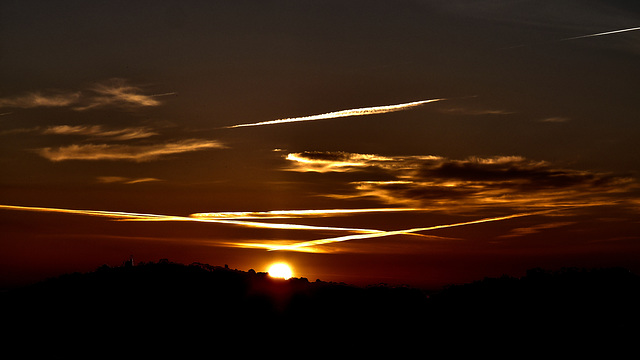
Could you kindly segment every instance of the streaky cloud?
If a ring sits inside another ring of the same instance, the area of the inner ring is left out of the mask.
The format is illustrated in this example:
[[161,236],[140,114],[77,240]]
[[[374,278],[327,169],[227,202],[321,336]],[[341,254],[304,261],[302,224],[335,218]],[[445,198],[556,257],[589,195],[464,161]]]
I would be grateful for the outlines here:
[[400,104],[369,107],[350,109],[314,115],[299,117],[279,119],[261,122],[233,125],[225,128],[235,128],[279,124],[319,120],[338,118],[356,116],[361,116],[387,113],[406,110],[420,106],[429,103],[445,100],[445,99],[438,98],[434,99],[424,100]]
[[49,91],[45,92],[41,91],[37,91],[29,92],[24,95],[11,97],[0,98],[0,108],[19,108],[26,109],[44,107],[62,107],[70,108],[77,111],[82,111],[99,108],[108,107],[131,108],[157,106],[162,103],[156,98],[177,94],[174,92],[170,92],[148,95],[143,93],[143,91],[140,87],[132,85],[125,79],[115,78],[105,82],[95,84],[93,87],[85,90],[72,92],[68,91]]
[[[156,96],[142,94],[140,87],[129,85],[124,79],[113,79],[109,82],[95,85],[91,90],[94,94],[87,99],[86,103],[76,106],[75,110],[82,111],[99,107],[108,106],[131,107],[139,107],[156,106],[160,105],[160,101],[155,99]],[[164,96],[172,93],[156,95],[159,96]]]
[[160,179],[148,177],[146,178],[133,178],[135,179],[125,177],[115,176],[101,176],[96,178],[99,183],[111,184],[110,183],[134,184],[148,182],[153,182],[160,181]]
[[128,140],[146,138],[157,135],[158,133],[143,127],[135,127],[111,130],[104,129],[101,125],[77,125],[73,126],[67,125],[59,125],[57,126],[51,126],[42,131],[43,134],[67,135],[82,135],[101,138],[108,138],[112,140]]
[[33,92],[22,96],[7,98],[0,98],[0,108],[21,108],[25,109],[41,107],[66,107],[78,102],[81,96],[80,92],[57,93],[53,94],[44,94],[41,92]]
[[459,115],[469,115],[473,116],[488,115],[508,115],[515,114],[515,112],[506,110],[496,109],[471,109],[459,107],[455,108],[451,108],[439,110],[443,113]]
[[218,141],[212,140],[188,139],[170,143],[151,145],[97,144],[87,144],[79,145],[75,144],[56,148],[50,148],[50,147],[39,149],[38,152],[42,157],[55,162],[70,160],[122,160],[140,162],[155,160],[161,157],[174,154],[217,148],[223,148],[227,147]]
[[541,119],[540,122],[553,123],[562,123],[570,121],[570,119],[566,117],[561,117],[558,116],[554,117],[549,117]]
[[537,233],[541,231],[563,227],[575,224],[575,222],[551,222],[553,223],[539,224],[528,227],[524,227],[512,229],[509,234],[499,236],[499,238],[512,238],[524,236]]

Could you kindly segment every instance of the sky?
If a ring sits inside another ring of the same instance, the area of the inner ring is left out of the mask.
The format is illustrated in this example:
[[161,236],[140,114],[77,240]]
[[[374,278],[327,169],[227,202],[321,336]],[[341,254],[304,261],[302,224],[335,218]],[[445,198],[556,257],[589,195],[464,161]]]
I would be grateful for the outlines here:
[[5,288],[65,273],[91,271],[104,264],[116,267],[133,255],[135,261],[197,262],[265,272],[271,262],[288,262],[296,277],[361,284],[381,283],[433,287],[502,275],[519,276],[532,268],[621,266],[640,272],[640,153],[637,142],[640,130],[640,6],[636,1],[613,0],[452,0],[135,1],[4,1],[0,5],[0,287]]

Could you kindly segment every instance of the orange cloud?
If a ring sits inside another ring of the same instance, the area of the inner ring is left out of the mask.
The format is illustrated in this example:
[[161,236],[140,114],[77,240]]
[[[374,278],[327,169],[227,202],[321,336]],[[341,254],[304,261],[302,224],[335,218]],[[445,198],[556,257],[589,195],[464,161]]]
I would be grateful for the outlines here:
[[98,182],[103,183],[113,183],[134,184],[146,182],[151,182],[160,181],[160,179],[154,178],[137,178],[133,179],[125,177],[115,176],[102,176],[97,178]]
[[56,148],[49,147],[38,150],[40,155],[54,162],[70,160],[122,160],[140,162],[144,162],[154,160],[168,155],[217,148],[226,148],[223,144],[214,140],[189,139],[170,143],[151,145],[97,144],[72,145]]
[[75,110],[80,111],[109,106],[114,107],[123,107],[127,108],[140,107],[157,106],[162,103],[156,98],[162,96],[173,95],[173,92],[158,94],[144,94],[140,87],[129,84],[127,80],[121,79],[112,79],[106,82],[97,84],[88,90],[71,92],[67,91],[50,92],[37,91],[14,97],[0,98],[0,108],[22,108],[26,109],[30,108],[47,107],[70,107]]
[[100,125],[77,125],[73,126],[65,125],[61,125],[57,126],[51,126],[42,131],[43,134],[70,135],[83,135],[93,137],[108,138],[112,140],[128,140],[151,137],[159,134],[147,128],[141,127],[135,127],[110,130],[105,129]]
[[8,98],[0,98],[0,108],[24,108],[51,107],[64,107],[69,106],[78,102],[81,96],[81,92],[54,93],[46,94],[39,92],[33,92],[25,95]]
[[109,82],[95,85],[91,90],[92,94],[88,96],[85,102],[75,107],[75,109],[80,111],[107,106],[130,107],[137,107],[156,106],[160,105],[160,101],[157,100],[154,95],[145,95],[139,87],[129,85],[128,82],[122,79],[112,79]]
[[[599,203],[603,204],[616,201],[616,195],[625,193],[637,186],[635,179],[622,175],[576,170],[558,167],[544,161],[532,160],[517,156],[502,156],[485,158],[475,157],[459,160],[435,156],[386,156],[328,152],[290,153],[286,158],[289,162],[285,170],[303,172],[346,172],[353,173],[347,185],[351,185],[351,191],[324,195],[339,198],[373,198],[387,204],[452,211],[462,211],[480,207],[499,206],[524,209],[529,208]],[[362,180],[357,181],[351,180],[358,175]]]

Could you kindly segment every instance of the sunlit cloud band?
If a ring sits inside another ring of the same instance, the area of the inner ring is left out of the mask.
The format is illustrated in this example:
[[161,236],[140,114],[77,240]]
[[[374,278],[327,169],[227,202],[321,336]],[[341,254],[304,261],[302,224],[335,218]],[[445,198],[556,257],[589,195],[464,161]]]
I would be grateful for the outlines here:
[[282,170],[300,172],[319,172],[350,173],[348,181],[333,187],[341,190],[335,193],[327,193],[324,186],[322,195],[334,198],[349,199],[361,198],[374,199],[390,205],[456,212],[487,207],[501,206],[526,211],[548,206],[608,203],[622,197],[638,185],[635,179],[625,174],[614,174],[562,168],[545,161],[533,160],[518,156],[474,157],[458,160],[435,156],[383,156],[371,154],[358,154],[339,152],[316,152],[290,153],[286,158],[288,165]]
[[170,143],[151,145],[98,144],[84,144],[80,145],[76,144],[55,148],[43,148],[37,151],[41,156],[49,160],[56,162],[68,160],[123,160],[139,162],[151,161],[167,155],[217,148],[225,148],[225,145],[215,140],[208,140],[190,139]]
[[0,108],[21,108],[26,109],[44,107],[67,107],[77,111],[82,111],[105,107],[132,108],[157,106],[162,103],[156,98],[176,94],[175,92],[171,92],[156,94],[144,94],[142,88],[129,84],[128,80],[115,78],[105,82],[96,84],[88,90],[78,91],[35,91],[19,96],[0,98]]
[[159,134],[145,127],[134,127],[110,130],[104,128],[100,125],[76,125],[72,126],[68,125],[59,125],[57,126],[50,126],[42,131],[43,134],[68,135],[81,135],[102,138],[108,138],[112,140],[130,140],[135,139],[146,138]]

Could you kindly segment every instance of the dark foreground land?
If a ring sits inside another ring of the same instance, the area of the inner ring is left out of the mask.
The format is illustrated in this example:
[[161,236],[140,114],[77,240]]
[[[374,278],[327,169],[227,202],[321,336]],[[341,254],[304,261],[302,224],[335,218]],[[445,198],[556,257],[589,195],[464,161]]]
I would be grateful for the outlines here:
[[564,269],[560,271],[531,270],[522,278],[507,277],[489,278],[469,284],[452,286],[434,293],[408,287],[374,286],[365,287],[295,278],[284,280],[273,279],[264,273],[247,272],[202,264],[185,265],[162,261],[133,266],[111,267],[104,266],[90,273],[64,275],[1,295],[4,325],[18,339],[40,336],[65,338],[70,341],[103,340],[113,345],[119,340],[146,338],[155,339],[155,344],[182,339],[206,338],[210,341],[222,339],[220,334],[233,334],[234,338],[256,339],[279,336],[283,342],[298,336],[298,341],[340,342],[360,336],[371,341],[390,341],[398,338],[411,344],[452,340],[464,343],[464,339],[482,339],[496,345],[513,340],[531,342],[532,348],[551,342],[578,341],[582,349],[596,341],[618,347],[636,343],[640,324],[640,277],[624,269]]

